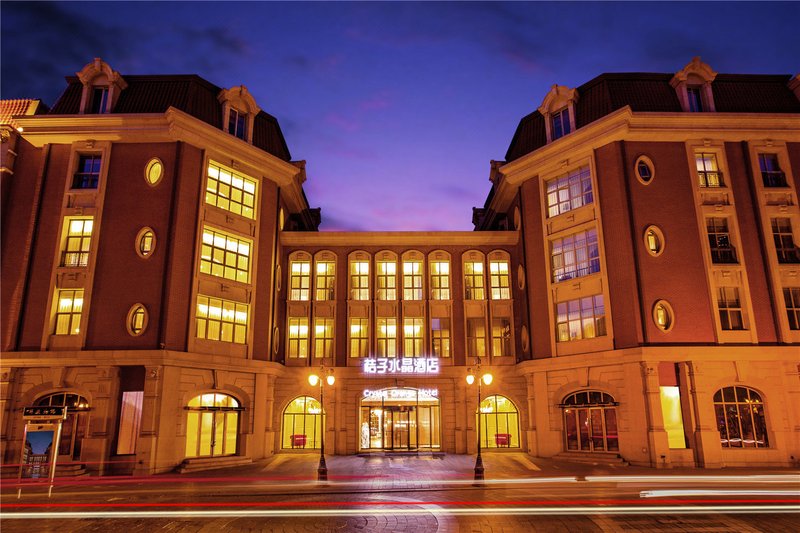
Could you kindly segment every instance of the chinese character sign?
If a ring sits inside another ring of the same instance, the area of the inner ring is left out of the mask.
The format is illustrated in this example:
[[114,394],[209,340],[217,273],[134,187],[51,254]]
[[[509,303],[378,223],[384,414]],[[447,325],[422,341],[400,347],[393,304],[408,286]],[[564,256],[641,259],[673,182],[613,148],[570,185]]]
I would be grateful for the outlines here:
[[365,359],[362,364],[362,369],[365,374],[375,374],[379,375],[392,374],[439,374],[439,358],[373,358],[371,359]]

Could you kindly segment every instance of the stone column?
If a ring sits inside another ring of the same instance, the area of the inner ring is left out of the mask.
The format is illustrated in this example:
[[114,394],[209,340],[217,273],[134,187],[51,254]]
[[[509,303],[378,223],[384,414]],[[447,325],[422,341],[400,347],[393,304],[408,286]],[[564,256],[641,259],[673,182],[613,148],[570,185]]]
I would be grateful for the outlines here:
[[143,475],[155,473],[156,465],[156,448],[158,436],[158,423],[160,415],[160,394],[163,366],[146,366],[141,418],[140,432],[136,448],[136,463],[133,475]]
[[695,461],[698,466],[709,468],[722,468],[720,441],[720,434],[716,424],[713,402],[714,391],[709,392],[704,382],[705,381],[701,363],[694,361],[686,363],[689,371],[690,391],[695,425],[693,430],[696,447]]
[[647,415],[648,425],[647,431],[651,465],[657,468],[667,468],[671,462],[668,436],[665,429],[661,404],[660,385],[657,362],[645,362],[641,363],[645,397],[645,407]]
[[119,367],[113,366],[97,366],[97,372],[98,384],[97,391],[93,396],[92,400],[90,421],[87,434],[82,443],[81,458],[87,462],[87,470],[102,475],[106,473],[108,468],[107,461],[115,450],[111,450],[111,446],[115,439],[114,433],[117,425],[119,394],[120,385],[119,380]]

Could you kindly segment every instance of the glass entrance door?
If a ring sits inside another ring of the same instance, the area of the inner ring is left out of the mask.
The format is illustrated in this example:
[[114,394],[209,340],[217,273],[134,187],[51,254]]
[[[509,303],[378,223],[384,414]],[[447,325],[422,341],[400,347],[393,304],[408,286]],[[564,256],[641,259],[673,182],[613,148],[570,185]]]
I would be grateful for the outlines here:
[[413,407],[407,407],[389,407],[385,409],[383,449],[397,451],[416,449],[416,409]]
[[373,392],[361,401],[360,434],[359,441],[361,450],[407,451],[422,449],[440,449],[440,412],[438,398],[426,394],[421,390],[401,388],[403,389],[385,389]]
[[618,451],[618,445],[615,408],[575,408],[565,409],[564,413],[567,450],[596,451]]

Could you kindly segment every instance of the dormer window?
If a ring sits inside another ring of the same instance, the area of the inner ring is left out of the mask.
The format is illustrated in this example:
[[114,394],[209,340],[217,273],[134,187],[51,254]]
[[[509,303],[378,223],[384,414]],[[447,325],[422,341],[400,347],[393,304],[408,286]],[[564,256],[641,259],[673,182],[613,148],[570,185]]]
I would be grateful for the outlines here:
[[118,72],[113,70],[110,66],[99,58],[95,58],[93,62],[86,65],[77,75],[83,86],[80,107],[80,114],[103,114],[112,112],[121,92],[127,88],[127,83]]
[[687,88],[687,96],[689,111],[692,112],[700,112],[704,111],[702,100],[701,87],[697,86],[691,86]]
[[109,89],[106,85],[101,87],[94,87],[92,93],[90,113],[97,114],[106,113],[108,110],[108,103]]
[[544,99],[538,110],[544,118],[546,127],[546,133],[548,142],[554,141],[568,134],[576,129],[575,116],[575,103],[578,99],[578,95],[576,89],[570,89],[564,86],[553,85],[551,89]]
[[230,110],[228,126],[228,132],[238,138],[243,140],[247,140],[246,127],[247,115],[242,113],[235,109],[231,108]]
[[218,96],[218,100],[222,105],[222,129],[234,136],[248,143],[252,143],[253,130],[255,118],[261,110],[256,103],[254,99],[244,85],[227,89],[223,89]]
[[694,57],[692,61],[688,64],[671,79],[670,85],[675,89],[683,112],[715,112],[715,105],[711,85],[716,77],[717,73],[713,71],[709,65],[701,61],[700,57]]
[[551,119],[552,123],[551,127],[552,137],[553,140],[557,139],[571,132],[570,125],[569,109],[566,107],[552,114]]

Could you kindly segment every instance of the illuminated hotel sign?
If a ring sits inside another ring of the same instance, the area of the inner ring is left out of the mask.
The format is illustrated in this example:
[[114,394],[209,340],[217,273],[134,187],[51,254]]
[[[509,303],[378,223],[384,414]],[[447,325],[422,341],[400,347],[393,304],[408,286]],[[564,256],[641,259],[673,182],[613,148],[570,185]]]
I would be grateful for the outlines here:
[[367,400],[409,400],[437,398],[439,392],[437,388],[427,389],[415,389],[392,388],[388,389],[376,390],[365,389],[363,392],[363,398]]
[[439,374],[439,358],[373,358],[363,360],[362,369],[365,374],[376,374],[380,375],[391,374]]

